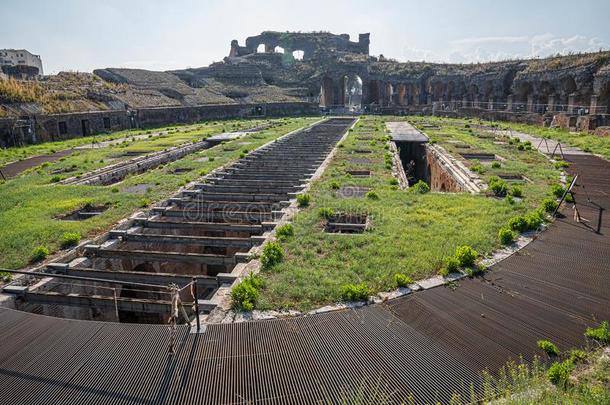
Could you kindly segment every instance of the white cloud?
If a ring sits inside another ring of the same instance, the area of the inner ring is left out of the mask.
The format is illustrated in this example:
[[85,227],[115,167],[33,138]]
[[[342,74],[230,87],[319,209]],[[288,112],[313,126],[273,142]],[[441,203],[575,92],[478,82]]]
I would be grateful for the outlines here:
[[558,37],[549,33],[529,37],[525,36],[509,36],[464,38],[451,41],[445,52],[435,52],[431,50],[413,48],[408,46],[405,47],[403,57],[407,60],[419,61],[424,60],[431,62],[448,62],[461,63],[494,61],[510,59],[544,57],[559,54],[566,54],[572,52],[591,52],[610,48],[609,44],[596,37],[587,37],[579,35],[568,37]]

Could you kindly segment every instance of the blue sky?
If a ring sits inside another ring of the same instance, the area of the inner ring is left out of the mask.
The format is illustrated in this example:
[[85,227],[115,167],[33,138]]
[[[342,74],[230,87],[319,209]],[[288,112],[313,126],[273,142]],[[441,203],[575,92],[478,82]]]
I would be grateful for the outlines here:
[[322,0],[293,1],[283,0],[260,1],[228,0],[223,1],[193,0],[106,0],[102,1],[70,0],[0,0],[0,48],[25,48],[42,56],[46,74],[63,70],[88,71],[102,67],[133,67],[161,70],[203,66],[221,59],[228,54],[230,41],[237,38],[242,45],[247,37],[265,30],[294,31],[326,30],[335,33],[349,33],[354,41],[360,32],[371,32],[371,53],[401,60],[419,60],[453,62],[474,62],[519,57],[545,56],[559,52],[590,51],[610,48],[610,0],[505,1],[461,0],[448,1],[426,0],[370,0],[366,1]]

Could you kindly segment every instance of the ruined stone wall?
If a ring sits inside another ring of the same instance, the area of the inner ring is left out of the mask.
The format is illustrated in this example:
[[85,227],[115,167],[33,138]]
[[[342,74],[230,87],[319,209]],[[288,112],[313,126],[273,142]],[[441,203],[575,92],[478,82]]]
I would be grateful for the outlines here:
[[0,119],[0,147],[9,147],[29,143],[35,143],[61,140],[140,127],[144,128],[167,125],[177,123],[190,123],[213,119],[222,119],[254,117],[270,117],[316,115],[320,113],[317,103],[295,102],[285,103],[251,104],[209,105],[190,107],[174,107],[141,109],[133,111],[115,111],[93,112],[48,115],[40,114],[32,116],[29,121],[33,130],[32,134],[28,135],[26,130],[14,130],[15,119]]
[[458,183],[454,177],[431,150],[427,148],[426,151],[426,158],[428,166],[429,183],[432,191],[443,192],[462,192],[466,191],[459,182]]
[[212,119],[221,119],[255,117],[269,117],[288,116],[311,115],[319,114],[318,104],[312,103],[270,103],[268,104],[247,104],[213,105],[190,107],[161,108],[147,109],[141,109],[137,111],[137,121],[139,126],[144,127],[160,126],[174,123],[189,123]]

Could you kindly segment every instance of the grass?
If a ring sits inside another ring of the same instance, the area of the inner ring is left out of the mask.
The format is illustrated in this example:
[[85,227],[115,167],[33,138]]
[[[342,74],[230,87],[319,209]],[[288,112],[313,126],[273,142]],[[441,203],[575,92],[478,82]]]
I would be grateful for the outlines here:
[[[76,232],[84,239],[92,237],[110,228],[113,224],[145,206],[167,198],[185,184],[218,167],[237,159],[240,153],[241,142],[250,142],[247,147],[251,150],[288,132],[313,122],[312,118],[269,120],[273,126],[267,129],[186,157],[142,174],[129,176],[122,182],[109,186],[66,186],[53,183],[54,171],[76,168],[70,175],[99,168],[113,162],[108,156],[122,151],[154,148],[163,149],[169,144],[183,143],[194,138],[199,139],[211,133],[221,132],[223,127],[228,130],[235,126],[253,126],[251,121],[226,121],[220,125],[215,123],[203,129],[203,133],[174,133],[167,136],[131,142],[127,145],[80,151],[68,156],[62,160],[40,166],[0,185],[0,267],[15,269],[27,265],[36,246],[43,246],[52,254],[61,248],[63,234]],[[108,205],[109,209],[98,216],[82,221],[64,221],[57,218],[87,204],[98,205]],[[143,194],[130,193],[130,187],[140,184],[148,184],[148,191]],[[174,174],[175,168],[187,168],[192,170]],[[228,151],[223,148],[229,145],[239,146],[236,150]]]
[[[39,155],[49,154],[75,147],[125,139],[118,147],[129,150],[131,146],[153,151],[194,141],[200,140],[206,136],[222,132],[243,129],[257,126],[261,124],[262,120],[231,120],[227,121],[213,121],[190,125],[175,125],[152,129],[123,130],[107,134],[101,134],[84,137],[80,137],[59,141],[42,143],[12,148],[0,149],[0,166],[16,161]],[[144,137],[144,139],[137,139],[133,137]],[[166,134],[156,135],[161,132],[166,132]]]
[[[543,199],[550,195],[550,186],[559,180],[559,171],[544,157],[533,151],[519,151],[513,145],[497,145],[490,139],[477,136],[478,132],[465,130],[463,120],[433,119],[440,129],[427,132],[433,141],[453,153],[458,153],[454,143],[447,142],[457,140],[472,145],[473,149],[497,154],[506,158],[501,168],[486,167],[484,178],[501,173],[514,174],[526,174],[531,181],[521,185],[523,199],[517,200],[502,199],[464,193],[422,193],[401,191],[391,182],[392,174],[386,163],[386,142],[385,121],[401,119],[396,117],[364,117],[346,139],[322,177],[311,186],[309,204],[301,210],[294,220],[294,236],[284,239],[281,243],[285,253],[284,260],[269,270],[264,271],[265,285],[257,305],[261,309],[277,309],[292,308],[308,310],[318,306],[342,300],[342,287],[364,283],[371,293],[393,289],[396,285],[395,274],[400,273],[415,280],[436,274],[443,266],[443,259],[454,254],[458,246],[468,245],[484,256],[500,247],[499,231],[514,215],[524,215],[539,207]],[[368,213],[372,228],[362,234],[332,234],[324,232],[325,217],[320,212]],[[343,198],[338,195],[337,187],[369,187],[367,195],[375,198]],[[360,156],[354,151],[364,147],[373,151],[365,157],[372,162],[366,165],[353,163],[349,160]],[[347,175],[346,170],[371,170],[371,177],[358,178]],[[373,134],[373,140],[357,140],[362,134]],[[418,125],[431,118],[411,118]]]
[[610,159],[610,139],[604,137],[582,132],[571,132],[567,130],[559,128],[547,128],[540,126],[511,123],[502,123],[501,128],[510,128],[516,131],[527,133],[537,137],[551,139],[559,141],[564,144],[570,145],[578,148],[584,151],[600,155],[607,159]]

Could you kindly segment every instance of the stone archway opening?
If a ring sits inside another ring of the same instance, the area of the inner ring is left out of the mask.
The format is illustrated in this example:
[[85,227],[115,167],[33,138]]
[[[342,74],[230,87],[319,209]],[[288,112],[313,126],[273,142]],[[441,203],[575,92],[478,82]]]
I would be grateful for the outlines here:
[[349,74],[343,77],[344,83],[344,88],[345,94],[344,98],[345,102],[345,107],[351,111],[359,111],[362,107],[363,84],[362,80],[359,75],[353,74]]
[[294,50],[292,53],[293,58],[296,60],[303,60],[304,56],[304,51],[302,50]]
[[264,53],[266,52],[266,48],[265,44],[262,43],[258,45],[256,49],[256,53]]
[[278,53],[283,54],[285,53],[285,49],[279,46],[276,46],[274,49],[274,53]]

